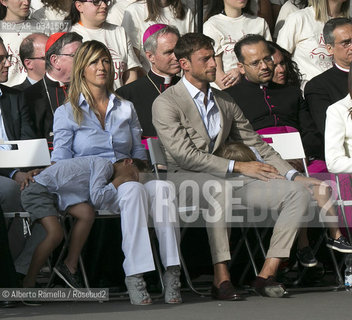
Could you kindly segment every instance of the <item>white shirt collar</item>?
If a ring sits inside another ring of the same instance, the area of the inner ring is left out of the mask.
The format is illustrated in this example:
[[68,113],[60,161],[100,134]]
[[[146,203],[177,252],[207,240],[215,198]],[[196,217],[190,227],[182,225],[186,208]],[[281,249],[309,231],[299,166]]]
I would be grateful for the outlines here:
[[169,76],[167,76],[159,74],[152,69],[150,70],[156,75],[164,79],[164,84],[170,84],[172,80],[173,77]]
[[46,76],[51,80],[55,82],[59,82],[59,84],[61,87],[65,85],[66,84],[60,81],[55,79],[46,72]]
[[[191,83],[183,76],[182,79],[183,82],[186,87],[186,88],[190,94],[192,98],[193,99],[197,98],[197,97],[202,91],[200,90]],[[209,99],[207,100],[212,99],[212,91],[210,85],[208,88],[207,97]]]
[[335,62],[335,66],[340,70],[348,73],[349,71],[349,69],[344,68],[340,66]]

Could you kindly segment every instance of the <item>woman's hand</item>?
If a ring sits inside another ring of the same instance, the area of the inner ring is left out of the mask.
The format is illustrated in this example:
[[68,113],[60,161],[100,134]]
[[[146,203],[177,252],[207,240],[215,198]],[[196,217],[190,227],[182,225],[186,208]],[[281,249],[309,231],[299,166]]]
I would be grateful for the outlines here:
[[231,69],[226,73],[224,75],[221,79],[222,85],[223,83],[224,88],[227,88],[232,86],[239,82],[241,76],[240,72],[238,68],[235,68]]

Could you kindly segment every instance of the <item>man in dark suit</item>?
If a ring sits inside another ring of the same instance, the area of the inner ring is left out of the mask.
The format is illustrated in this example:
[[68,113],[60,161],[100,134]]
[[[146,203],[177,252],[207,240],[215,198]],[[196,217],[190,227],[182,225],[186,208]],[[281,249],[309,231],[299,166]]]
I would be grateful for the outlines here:
[[[279,212],[279,217],[275,224],[269,250],[263,266],[253,285],[258,293],[271,297],[282,297],[286,291],[282,284],[275,281],[275,275],[282,258],[289,257],[291,247],[299,228],[299,220],[307,211],[311,198],[309,192],[304,186],[321,184],[317,180],[301,176],[254,132],[248,121],[229,95],[210,87],[209,83],[215,81],[216,65],[212,39],[202,34],[188,33],[180,38],[175,47],[175,53],[185,76],[175,85],[163,93],[154,101],[152,111],[153,123],[164,148],[168,166],[168,178],[180,188],[179,192],[185,197],[186,187],[185,180],[189,180],[201,190],[213,183],[213,193],[199,192],[189,199],[197,202],[201,208],[209,209],[202,214],[207,222],[207,228],[214,269],[214,277],[212,291],[213,298],[223,300],[237,300],[241,298],[232,285],[226,263],[230,258],[228,227],[232,204],[225,191],[231,188],[244,204],[252,208],[268,210],[273,208]],[[241,142],[256,149],[266,163],[256,161],[244,162],[224,159],[213,154],[229,139]],[[258,61],[261,67],[265,57],[260,54],[247,64]],[[301,183],[292,183],[293,180]],[[234,177],[228,175],[235,173]],[[241,187],[236,183],[242,183]]]
[[177,83],[180,78],[176,74],[180,72],[179,64],[174,55],[173,50],[180,35],[178,31],[175,27],[169,26],[162,24],[156,24],[151,26],[145,31],[143,39],[144,41],[143,45],[145,54],[151,65],[151,70],[143,77],[118,89],[116,93],[122,97],[133,102],[135,108],[142,128],[144,137],[156,136],[156,132],[152,123],[152,118],[151,113],[152,104],[157,96],[171,86]]
[[323,31],[323,35],[328,52],[333,55],[334,61],[333,67],[310,80],[306,85],[304,91],[304,95],[307,102],[310,113],[319,131],[324,137],[326,114],[327,108],[332,104],[345,97],[348,93],[348,74],[350,69],[350,65],[352,61],[352,20],[348,18],[335,18],[328,21],[325,25]]
[[53,116],[55,111],[64,101],[67,96],[67,87],[70,81],[71,71],[73,62],[73,58],[76,51],[82,43],[82,37],[74,32],[59,32],[50,36],[46,44],[45,51],[45,60],[46,74],[42,79],[24,91],[25,101],[30,110],[31,119],[34,123],[36,134],[41,138],[47,138],[49,143],[54,139],[52,135],[53,127]]
[[[247,66],[244,61],[251,52],[243,49],[244,46],[235,46],[235,52],[238,59],[238,67],[242,76],[239,82],[235,85],[224,90],[231,96],[241,109],[244,115],[256,131],[267,128],[273,128],[289,126],[294,128],[300,133],[307,158],[312,159],[324,159],[324,149],[322,141],[322,137],[315,126],[302,95],[301,91],[298,87],[278,84],[272,81],[274,70],[274,63],[272,59],[272,53],[266,41],[261,35],[248,35],[245,40],[251,49],[265,52],[266,57],[268,60],[265,64],[265,68],[258,68],[262,65],[254,66]],[[292,161],[291,163],[298,171],[304,171],[303,166],[301,161]]]
[[42,33],[33,33],[22,40],[19,50],[19,53],[22,64],[27,72],[27,76],[25,80],[20,84],[12,87],[18,90],[22,91],[29,87],[35,83],[42,79],[45,73],[45,48],[48,38],[49,37]]
[[[17,140],[35,138],[35,134],[32,128],[28,111],[23,105],[23,96],[19,91],[0,84],[0,139],[5,140]],[[0,169],[0,204],[4,211],[21,210],[20,199],[20,185],[27,182],[33,172],[22,172],[14,168],[12,169]],[[6,82],[8,77],[8,70],[10,66],[10,62],[11,56],[9,56],[4,46],[1,37],[0,40],[0,83]],[[0,148],[6,148],[6,146],[0,146]]]
[[[27,184],[32,178],[34,172],[22,172],[14,168],[10,169],[0,169],[0,261],[0,287],[17,287],[16,275],[8,245],[7,232],[2,210],[7,211],[21,211],[20,190],[21,184]],[[17,140],[35,138],[35,135],[32,129],[29,116],[27,109],[23,108],[23,96],[16,90],[0,84],[0,140]],[[6,82],[8,78],[8,70],[11,64],[11,56],[9,56],[5,48],[1,36],[0,38],[0,83]],[[1,301],[0,307],[13,307],[15,303],[7,301]],[[7,149],[6,145],[0,145],[0,148]]]

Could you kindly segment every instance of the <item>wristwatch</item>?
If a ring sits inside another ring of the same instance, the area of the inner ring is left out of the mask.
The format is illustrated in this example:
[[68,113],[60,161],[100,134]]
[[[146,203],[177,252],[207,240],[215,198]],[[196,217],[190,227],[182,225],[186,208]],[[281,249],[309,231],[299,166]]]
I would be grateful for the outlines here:
[[299,172],[298,171],[296,172],[292,175],[290,180],[293,181],[294,181],[297,176],[304,176]]

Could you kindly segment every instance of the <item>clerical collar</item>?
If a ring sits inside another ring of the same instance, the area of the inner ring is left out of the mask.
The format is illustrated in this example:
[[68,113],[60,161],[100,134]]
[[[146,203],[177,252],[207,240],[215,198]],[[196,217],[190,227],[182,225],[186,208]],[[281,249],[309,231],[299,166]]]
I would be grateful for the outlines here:
[[66,86],[64,85],[66,84],[60,81],[55,79],[46,72],[46,75],[49,80],[56,82],[58,82],[60,87]]
[[163,84],[169,84],[172,82],[172,78],[174,77],[161,75],[157,73],[153,70],[151,68],[151,72],[155,75],[159,77],[164,79]]
[[340,66],[335,62],[336,63],[334,63],[336,67],[340,70],[344,72],[347,72],[348,74],[349,70],[349,69],[344,68]]
[[267,82],[265,83],[263,83],[259,84],[259,85],[262,90],[265,86],[265,88],[268,87],[269,83]]

